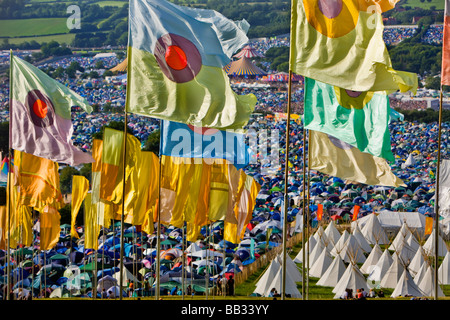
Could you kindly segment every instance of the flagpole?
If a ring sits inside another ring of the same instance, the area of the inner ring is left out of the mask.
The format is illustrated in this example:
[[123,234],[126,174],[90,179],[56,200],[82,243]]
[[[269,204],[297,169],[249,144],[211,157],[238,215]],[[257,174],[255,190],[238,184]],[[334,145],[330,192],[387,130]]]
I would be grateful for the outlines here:
[[288,92],[287,114],[286,125],[286,135],[285,158],[285,171],[284,194],[284,202],[283,225],[283,254],[282,277],[282,300],[286,299],[285,298],[286,284],[286,254],[287,222],[288,200],[288,189],[289,159],[289,154],[290,122],[291,97],[292,81],[292,71],[289,69]]
[[13,56],[12,49],[10,49],[10,60],[9,81],[10,85],[9,86],[9,112],[10,116],[9,131],[9,142],[8,167],[7,190],[7,224],[8,222],[7,229],[7,256],[7,292],[4,293],[7,295],[7,300],[10,300],[10,288],[11,284],[10,273],[11,270],[10,265],[10,238],[11,216],[11,176],[12,170],[11,165],[12,155],[11,140],[12,134],[11,130],[12,124],[11,126],[12,116],[11,118],[12,110],[12,65],[12,58]]
[[123,282],[124,267],[123,263],[124,255],[124,225],[125,207],[126,173],[126,166],[127,138],[127,122],[128,120],[126,107],[125,106],[124,132],[123,141],[122,170],[123,168],[122,195],[122,203],[121,226],[121,231],[120,242],[121,246],[120,253],[120,275],[119,280],[120,278],[119,290],[119,300],[122,300],[123,296],[123,292],[122,288]]
[[438,264],[439,252],[438,247],[439,243],[438,239],[439,235],[439,189],[440,177],[441,147],[441,132],[442,122],[443,96],[442,83],[440,89],[440,96],[439,117],[438,128],[437,165],[436,179],[435,204],[435,240],[434,238],[435,244],[435,257],[434,280],[435,280],[434,287],[435,292],[434,293],[434,299],[438,301],[438,290],[439,286],[438,277]]
[[[309,221],[310,213],[310,167],[308,162],[307,176],[308,177],[307,184],[307,191],[308,189],[307,198],[307,202],[306,211],[307,217],[306,221],[307,235],[308,239],[309,239],[310,229]],[[306,278],[307,276],[306,284],[307,292],[306,290],[306,295],[307,295],[306,299],[309,300],[309,279],[310,259],[309,261],[310,255],[310,250],[309,245],[310,247],[309,241],[308,242],[306,253],[307,255],[307,259]],[[307,152],[308,157],[308,161],[309,161],[310,157],[310,150],[309,146],[310,136],[310,132],[308,129],[308,154]],[[304,145],[306,149],[306,141],[304,141]],[[306,161],[305,163],[305,168],[306,166]],[[306,138],[306,133],[305,136]]]
[[[156,279],[156,286],[155,299],[159,301],[160,293],[160,246],[161,240],[160,242],[161,229],[160,225],[161,225],[161,186],[162,164],[161,141],[161,136],[160,138],[160,142],[159,158],[158,156],[159,161],[158,184],[158,193],[157,216],[157,245],[156,264],[155,273]],[[162,122],[160,119],[160,135],[162,132]]]
[[[302,215],[303,219],[302,234],[302,299],[305,300],[306,294],[306,267],[305,269],[306,261],[306,254],[307,246],[305,246],[306,239],[306,227],[307,223],[306,206],[306,149],[305,143],[306,139],[306,131],[304,119],[303,120],[303,184]],[[309,243],[308,246],[309,248]]]

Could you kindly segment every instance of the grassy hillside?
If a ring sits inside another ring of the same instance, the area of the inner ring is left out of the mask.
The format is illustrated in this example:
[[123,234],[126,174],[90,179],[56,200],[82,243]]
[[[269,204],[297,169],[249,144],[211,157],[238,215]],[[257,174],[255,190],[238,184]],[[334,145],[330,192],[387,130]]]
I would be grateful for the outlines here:
[[43,18],[41,19],[23,19],[1,20],[0,23],[0,37],[19,37],[38,36],[56,34],[64,34],[70,31],[66,24],[67,18]]

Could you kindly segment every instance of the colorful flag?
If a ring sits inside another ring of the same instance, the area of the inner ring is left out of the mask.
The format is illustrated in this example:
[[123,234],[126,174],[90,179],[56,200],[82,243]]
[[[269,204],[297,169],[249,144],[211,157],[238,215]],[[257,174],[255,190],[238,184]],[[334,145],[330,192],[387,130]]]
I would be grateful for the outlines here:
[[256,98],[253,94],[238,95],[233,92],[227,75],[223,68],[230,60],[234,52],[245,45],[249,41],[246,35],[249,25],[244,21],[234,22],[226,18],[216,11],[179,6],[164,0],[130,0],[127,95],[126,111],[156,118],[212,128],[228,129],[241,129],[246,125],[256,103]]
[[384,158],[391,162],[395,162],[394,156],[391,150],[391,139],[388,125],[390,117],[390,108],[388,96],[385,92],[358,92],[346,90],[338,87],[329,85],[309,78],[305,78],[305,107],[304,114],[305,128],[326,133],[331,135],[351,145],[356,147],[363,152],[369,153],[375,156]]
[[310,168],[332,176],[350,180],[369,185],[400,186],[406,186],[403,181],[394,175],[385,159],[374,156],[370,154],[361,152],[356,148],[330,135],[318,131],[310,130],[310,138],[309,142],[310,150]]
[[428,235],[432,234],[433,229],[434,219],[431,217],[425,217],[425,230],[424,235]]
[[359,205],[355,205],[353,208],[353,212],[352,221],[356,221],[358,217],[358,213],[359,213],[361,207]]
[[223,130],[201,127],[197,127],[181,123],[164,120],[162,121],[161,130],[160,153],[161,154],[173,157],[193,158],[216,159],[226,159],[230,163],[234,164],[238,169],[245,167],[250,161],[250,151],[249,147],[245,142],[245,134],[229,130]]
[[85,221],[84,248],[87,249],[91,249],[98,250],[98,238],[102,221],[99,217],[98,212],[98,206],[92,203],[92,194],[88,193],[86,196],[84,204],[85,204]]
[[320,221],[322,220],[323,214],[323,204],[318,203],[320,204],[316,205],[318,206],[317,213],[317,220]]
[[48,159],[38,157],[18,150],[14,150],[14,167],[15,183],[19,188],[19,203],[38,209],[42,209],[48,205],[57,209],[61,208],[63,204],[63,198],[60,190],[59,171],[59,164]]
[[383,0],[379,1],[369,0],[342,0],[329,2],[312,0],[292,0],[291,27],[291,69],[294,73],[315,79],[336,86],[355,91],[400,91],[405,92],[409,90],[415,93],[418,85],[417,75],[411,73],[393,70],[387,49],[383,40],[383,26],[381,13],[392,9],[397,1]]
[[94,162],[91,156],[74,146],[71,140],[73,129],[71,118],[71,106],[78,106],[89,113],[93,110],[84,98],[50,77],[39,69],[17,57],[11,55],[11,77],[10,82],[12,99],[10,110],[10,144],[11,148],[28,153],[60,163],[76,166],[80,164]]
[[444,20],[443,35],[442,56],[441,85],[450,85],[450,0],[445,0]]
[[82,203],[84,200],[89,190],[89,182],[85,176],[74,175],[72,181],[72,188],[71,211],[71,233],[70,231],[72,237],[79,238],[79,236],[75,228],[76,221],[78,213]]

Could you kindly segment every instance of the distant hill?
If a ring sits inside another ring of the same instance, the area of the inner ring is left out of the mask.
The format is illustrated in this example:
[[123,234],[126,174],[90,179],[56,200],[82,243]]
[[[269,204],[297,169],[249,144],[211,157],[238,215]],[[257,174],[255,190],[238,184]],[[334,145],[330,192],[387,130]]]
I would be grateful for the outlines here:
[[[127,45],[127,37],[128,1],[116,0],[0,0],[0,49],[7,49],[12,46],[29,49],[39,49],[41,44],[53,40],[74,47],[93,47]],[[276,36],[282,34],[289,33],[290,21],[290,1],[280,0],[267,1],[263,0],[172,0],[173,2],[189,6],[213,9],[234,20],[246,19],[251,25],[248,35],[251,38]],[[419,19],[425,17],[436,22],[443,22],[443,0],[401,0],[394,9],[384,14],[388,23],[403,24],[416,24]],[[67,12],[67,8],[74,4],[80,7],[81,19],[81,29],[68,29],[67,21],[72,14]]]

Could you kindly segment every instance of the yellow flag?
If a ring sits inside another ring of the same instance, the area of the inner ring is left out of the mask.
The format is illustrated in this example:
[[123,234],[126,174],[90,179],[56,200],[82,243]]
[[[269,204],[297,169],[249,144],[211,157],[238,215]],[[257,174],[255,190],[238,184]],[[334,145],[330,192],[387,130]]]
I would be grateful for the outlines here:
[[47,206],[40,211],[40,250],[49,250],[55,247],[59,240],[60,232],[60,215],[57,209],[53,207]]
[[239,243],[243,239],[246,227],[252,218],[253,212],[256,202],[256,198],[261,188],[260,184],[254,180],[251,176],[247,176],[241,168],[241,175],[237,194],[237,198],[234,209],[235,219],[231,220],[225,221],[224,240],[234,243]]
[[321,132],[310,130],[310,168],[329,175],[370,185],[400,186],[404,186],[403,181],[394,175],[387,162],[384,158],[376,157],[368,153],[363,153],[356,148],[331,136]]
[[6,250],[7,248],[7,235],[8,221],[7,208],[4,204],[3,206],[0,206],[0,249],[2,250]]
[[97,205],[92,203],[92,198],[91,193],[87,193],[85,200],[85,237],[84,241],[85,241],[84,245],[85,249],[91,249],[98,250],[98,237],[100,230],[99,218],[97,211]]
[[58,171],[59,167],[57,163],[47,159],[36,157],[36,156],[15,150],[14,153],[14,171],[16,179],[15,185],[19,186],[19,203],[28,206],[36,208],[43,208],[48,205],[57,209],[61,208],[63,204],[62,194],[60,190],[59,173]]
[[81,205],[85,198],[89,189],[89,181],[83,176],[74,175],[73,178],[72,183],[71,218],[71,237],[80,238],[75,228],[76,219]]

